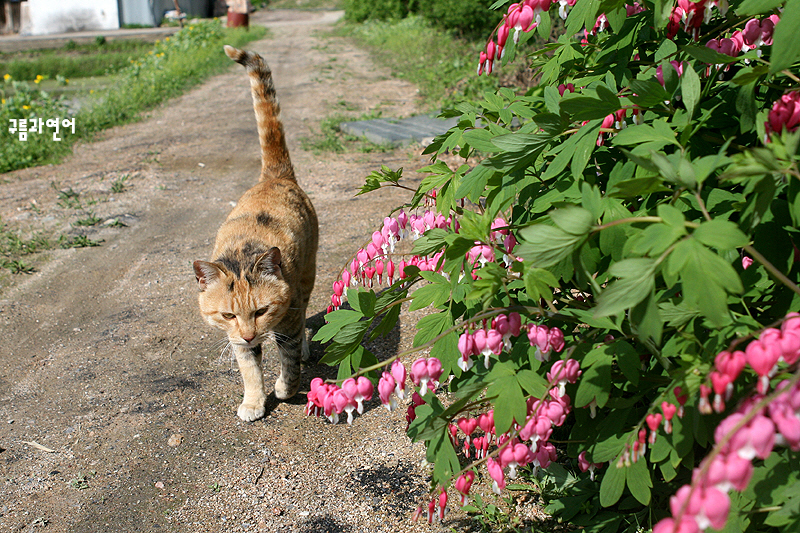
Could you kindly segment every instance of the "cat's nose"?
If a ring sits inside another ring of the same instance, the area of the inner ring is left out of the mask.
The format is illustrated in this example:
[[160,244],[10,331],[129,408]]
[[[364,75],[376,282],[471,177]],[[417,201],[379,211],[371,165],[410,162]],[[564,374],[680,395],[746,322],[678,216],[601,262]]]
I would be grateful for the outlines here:
[[242,335],[242,340],[249,343],[250,342],[255,338],[255,334],[249,336],[245,335]]

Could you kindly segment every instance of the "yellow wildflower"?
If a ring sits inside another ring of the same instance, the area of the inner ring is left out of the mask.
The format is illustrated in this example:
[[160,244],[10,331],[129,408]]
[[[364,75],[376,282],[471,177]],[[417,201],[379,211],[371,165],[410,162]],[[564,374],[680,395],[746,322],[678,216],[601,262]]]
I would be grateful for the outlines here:
[[30,108],[31,107],[27,105],[23,105],[22,108],[25,110],[29,110]]
[[90,94],[93,94],[94,93],[94,89],[90,89]]
[[7,72],[4,76],[4,80],[7,81],[8,81],[13,77],[9,74]]
[[37,75],[34,81],[34,83],[38,84],[45,78],[41,75]]
[[5,99],[0,99],[0,105],[5,105],[6,101]]

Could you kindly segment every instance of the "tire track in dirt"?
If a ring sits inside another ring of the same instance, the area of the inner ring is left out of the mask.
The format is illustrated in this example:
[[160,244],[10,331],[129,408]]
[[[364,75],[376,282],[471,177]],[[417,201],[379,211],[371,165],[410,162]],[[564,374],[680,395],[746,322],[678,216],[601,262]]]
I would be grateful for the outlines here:
[[[79,214],[59,206],[51,182],[101,201],[91,208],[103,220],[124,215],[129,227],[90,229],[89,237],[105,241],[97,248],[54,251],[38,271],[0,295],[0,531],[134,532],[149,531],[387,531],[432,530],[408,523],[407,516],[425,490],[421,447],[412,447],[402,431],[402,413],[387,414],[375,401],[352,428],[303,417],[303,395],[283,404],[271,404],[267,419],[247,425],[234,416],[241,394],[239,375],[219,353],[221,333],[207,328],[198,316],[191,260],[209,257],[215,232],[232,205],[259,175],[258,142],[246,75],[236,67],[153,112],[142,122],[108,131],[97,142],[76,147],[74,156],[61,165],[23,170],[3,176],[1,219],[35,227],[66,228]],[[299,179],[315,204],[322,225],[318,278],[309,313],[311,326],[319,328],[329,295],[329,287],[349,254],[365,241],[390,208],[403,200],[392,192],[353,198],[365,175],[382,165],[412,169],[426,163],[413,148],[373,154],[316,155],[302,150],[299,141],[343,102],[364,112],[380,107],[386,116],[408,116],[416,110],[415,89],[372,64],[367,54],[342,40],[313,35],[332,20],[330,13],[258,12],[252,22],[271,25],[273,37],[249,45],[267,59],[273,69],[290,149]],[[409,343],[414,328],[406,322],[379,351],[387,356]],[[264,367],[269,391],[277,375],[277,362],[269,356]],[[303,371],[306,385],[314,375],[332,375],[329,369],[312,365]],[[111,183],[128,175],[126,192],[113,193]],[[314,358],[321,356],[321,346],[312,346]]]

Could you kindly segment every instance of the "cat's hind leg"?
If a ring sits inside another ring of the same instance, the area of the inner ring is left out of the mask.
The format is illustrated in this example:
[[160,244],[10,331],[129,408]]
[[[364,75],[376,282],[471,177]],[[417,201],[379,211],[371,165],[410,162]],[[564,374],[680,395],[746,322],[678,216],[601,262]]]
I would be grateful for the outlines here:
[[262,351],[261,346],[254,348],[248,348],[234,345],[234,349],[244,386],[244,398],[237,411],[237,415],[244,421],[249,422],[262,418],[265,413],[266,395],[264,389],[262,366]]

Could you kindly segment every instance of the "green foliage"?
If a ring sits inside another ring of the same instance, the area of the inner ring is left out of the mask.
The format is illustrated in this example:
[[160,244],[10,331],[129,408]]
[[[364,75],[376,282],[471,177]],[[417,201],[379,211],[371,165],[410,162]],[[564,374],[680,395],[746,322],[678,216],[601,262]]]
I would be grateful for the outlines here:
[[[431,488],[446,487],[471,462],[454,448],[447,429],[456,419],[493,409],[496,431],[517,435],[530,414],[528,400],[546,398],[551,385],[545,375],[552,367],[523,334],[510,340],[511,346],[463,371],[457,337],[504,312],[519,311],[526,323],[563,329],[567,348],[557,357],[579,361],[583,375],[565,388],[573,407],[568,423],[557,429],[561,458],[539,482],[551,513],[589,531],[635,531],[648,528],[665,516],[671,494],[691,479],[691,470],[713,449],[714,431],[721,418],[754,393],[757,376],[748,368],[737,381],[726,407],[711,415],[699,397],[719,352],[755,337],[800,309],[800,274],[795,245],[800,227],[800,131],[769,133],[764,124],[771,106],[787,91],[797,91],[800,50],[792,36],[800,30],[795,0],[781,2],[733,1],[726,18],[714,11],[702,38],[724,37],[757,13],[763,17],[784,6],[773,45],[733,57],[722,55],[680,33],[672,39],[665,36],[672,3],[646,3],[648,10],[627,17],[623,2],[578,0],[567,18],[565,35],[529,56],[541,76],[541,86],[521,95],[505,89],[485,93],[482,101],[458,104],[444,114],[458,118],[459,124],[426,148],[434,159],[406,207],[416,211],[424,201],[436,212],[460,223],[428,229],[411,250],[427,267],[406,266],[406,279],[383,292],[350,289],[346,295],[352,309],[332,312],[316,339],[329,343],[325,362],[349,361],[340,378],[356,370],[373,374],[380,364],[352,364],[365,353],[361,344],[372,323],[387,331],[397,320],[381,302],[411,300],[411,309],[431,308],[418,324],[412,350],[440,359],[449,402],[427,393],[407,431],[410,439],[425,442],[427,460],[433,464]],[[787,531],[798,524],[797,452],[779,448],[765,461],[755,461],[756,473],[747,491],[731,494],[732,510],[727,531]],[[684,413],[639,457],[640,434],[647,416],[661,411],[662,401],[675,405],[678,385],[688,398]],[[362,192],[403,184],[401,173],[383,169],[370,175]],[[483,156],[478,164],[454,169],[436,158],[451,153]],[[611,30],[588,36],[583,44],[571,37],[594,25],[603,5]],[[466,258],[476,244],[488,248],[494,260],[480,265]],[[575,468],[579,454],[603,466],[593,478]],[[520,243],[511,253],[496,228],[505,227]],[[771,384],[791,376],[797,365],[780,367]],[[570,83],[579,89],[561,94],[556,87]],[[612,114],[621,109],[626,117],[625,129]],[[681,62],[681,76],[669,61]]]
[[345,0],[344,5],[346,19],[353,22],[363,22],[367,20],[384,20],[399,19],[403,18],[409,14],[409,0],[388,0],[381,2],[374,2],[370,0]]
[[434,0],[429,2],[418,2],[416,12],[435,26],[447,30],[452,30],[465,37],[484,38],[490,34],[501,19],[501,12],[490,11],[489,7],[494,4],[494,0]]

